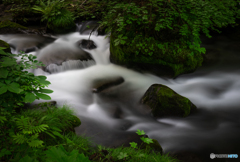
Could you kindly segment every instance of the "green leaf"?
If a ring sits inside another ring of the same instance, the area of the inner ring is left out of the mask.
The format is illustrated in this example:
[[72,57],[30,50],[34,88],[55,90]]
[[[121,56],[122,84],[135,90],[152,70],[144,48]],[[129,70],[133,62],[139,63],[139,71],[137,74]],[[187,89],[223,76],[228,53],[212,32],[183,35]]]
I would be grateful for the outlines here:
[[17,83],[14,82],[8,85],[8,90],[11,92],[15,93],[19,93],[23,91],[23,90],[19,88],[21,86]]
[[39,80],[46,80],[48,78],[46,76],[40,75],[35,77],[39,78]]
[[62,132],[62,130],[56,127],[51,127],[50,129],[60,132]]
[[1,148],[0,154],[0,158],[4,156],[5,155],[11,155],[11,152],[5,148],[3,148],[2,150]]
[[51,97],[45,94],[39,93],[35,93],[37,96],[38,97],[45,100],[51,100]]
[[7,78],[9,71],[5,69],[1,68],[0,71],[0,78]]
[[43,143],[43,141],[39,140],[33,140],[28,143],[30,147],[41,147]]
[[5,55],[7,54],[1,49],[4,49],[4,47],[1,47],[0,52],[0,54]]
[[0,87],[5,86],[7,85],[1,82],[0,83]]
[[12,136],[14,141],[18,144],[22,144],[23,143],[27,140],[23,134],[21,134],[17,133],[19,134],[15,135]]
[[40,80],[40,84],[44,85],[45,86],[49,86],[47,85],[52,84],[48,81],[46,81]]
[[5,116],[0,116],[0,122],[4,123],[4,121],[8,121],[7,120]]
[[4,86],[0,88],[0,95],[6,92],[7,92],[8,87],[6,86]]
[[34,94],[32,93],[27,92],[24,100],[25,103],[33,103],[31,102],[35,101],[36,98]]
[[121,40],[121,44],[125,44],[126,42],[127,41]]
[[24,157],[19,160],[18,162],[39,162],[39,161],[32,157],[29,157],[28,155]]
[[144,135],[146,133],[142,130],[141,132],[138,128],[136,133],[139,135]]
[[146,156],[145,154],[140,154],[135,156],[138,156],[136,157],[142,158]]
[[53,131],[51,132],[56,136],[60,137],[60,138],[64,139],[64,138],[59,132]]
[[53,138],[54,138],[56,137],[49,132],[45,131],[44,133],[45,133],[52,137]]
[[18,81],[20,78],[21,77],[18,77],[14,80]]
[[53,91],[49,89],[41,89],[37,91],[40,91],[38,92],[45,93],[53,93]]
[[147,15],[145,15],[141,18],[144,20],[147,20],[148,19]]
[[153,143],[152,139],[148,138],[141,137],[141,140],[146,143],[148,144]]
[[120,153],[117,157],[119,158],[117,159],[122,159],[127,157],[128,156],[127,153],[120,152]]
[[1,62],[1,66],[4,67],[6,67],[11,66],[16,64],[16,59],[15,58],[3,57],[2,59],[5,61]]
[[13,81],[9,80],[5,80],[6,85],[7,84],[9,84]]
[[130,143],[131,147],[136,148],[137,144],[138,143],[132,142]]

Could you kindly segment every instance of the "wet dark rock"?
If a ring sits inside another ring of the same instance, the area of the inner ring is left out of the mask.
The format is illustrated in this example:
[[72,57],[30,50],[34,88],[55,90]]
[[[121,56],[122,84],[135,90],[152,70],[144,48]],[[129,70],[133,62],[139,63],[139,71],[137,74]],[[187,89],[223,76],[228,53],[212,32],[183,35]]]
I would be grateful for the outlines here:
[[143,104],[147,105],[150,110],[151,108],[152,115],[155,117],[171,116],[175,116],[186,117],[187,116],[195,110],[196,110],[196,107],[189,99],[178,94],[167,86],[159,84],[154,84],[150,86],[150,87],[146,92],[142,98],[140,102]]
[[81,32],[79,33],[85,35],[89,35],[90,33],[94,31],[98,28],[99,24],[97,22],[99,21],[84,21],[86,22],[81,22],[77,25],[81,28],[77,28],[77,31]]
[[203,54],[204,61],[203,62],[204,65],[212,65],[217,63],[220,59],[220,51],[216,49],[207,49],[205,54]]
[[99,28],[98,29],[99,25],[98,21],[94,20],[90,20],[92,21],[78,22],[77,23],[77,27],[76,31],[77,31],[81,32],[79,33],[85,35],[89,35],[89,34],[94,32],[95,31],[99,32],[98,33],[98,35],[106,35],[105,28]]
[[46,28],[44,27],[32,26],[34,27],[28,27],[28,29],[20,29],[18,30],[25,34],[31,34],[40,35],[44,35],[42,36],[48,35],[46,31]]
[[98,93],[104,91],[104,90],[109,88],[115,86],[122,84],[124,82],[124,78],[120,77],[116,77],[114,78],[98,79],[94,80],[92,84],[93,85],[92,88],[93,86],[92,91],[94,93]]
[[93,49],[97,48],[97,47],[93,41],[91,40],[82,40],[79,42],[79,46],[86,49]]
[[50,43],[51,43],[56,39],[49,37],[45,37],[38,35],[19,34],[14,35],[10,34],[9,34],[5,35],[2,35],[1,38],[2,39],[7,42],[10,46],[12,48],[15,50],[19,51],[28,52],[36,51],[36,50],[41,48],[45,46]]
[[74,48],[66,46],[62,46],[62,44],[58,43],[54,43],[46,47],[39,52],[37,54],[38,60],[42,62],[46,65],[45,67],[41,67],[43,70],[48,72],[46,67],[50,65],[51,64],[62,65],[62,63],[71,60],[80,60],[82,61],[93,60],[90,54],[84,51],[79,47],[80,48],[74,47]]
[[198,157],[199,156],[195,154],[190,152],[178,152],[180,153],[170,154],[170,156],[172,156],[174,158],[184,162],[204,162]]

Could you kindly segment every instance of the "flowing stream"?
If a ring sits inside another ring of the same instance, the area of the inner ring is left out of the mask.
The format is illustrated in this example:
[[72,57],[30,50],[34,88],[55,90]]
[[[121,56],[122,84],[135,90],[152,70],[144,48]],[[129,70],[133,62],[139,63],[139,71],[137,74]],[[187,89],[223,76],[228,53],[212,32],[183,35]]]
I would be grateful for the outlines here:
[[[58,105],[67,104],[72,106],[82,122],[81,126],[75,129],[77,134],[85,134],[93,138],[94,142],[107,146],[118,146],[125,142],[131,142],[131,138],[135,133],[137,129],[144,130],[149,137],[158,140],[165,153],[170,152],[175,153],[183,151],[193,152],[204,159],[204,161],[210,160],[210,153],[221,154],[236,154],[240,155],[240,142],[239,138],[240,132],[240,108],[240,60],[239,41],[234,41],[222,36],[210,43],[204,43],[200,45],[208,50],[216,50],[214,61],[209,64],[198,69],[194,73],[182,75],[174,79],[161,78],[151,74],[147,73],[142,74],[126,68],[112,64],[109,59],[110,54],[109,49],[109,39],[99,35],[95,32],[89,39],[93,41],[97,48],[93,49],[86,49],[79,46],[78,42],[89,38],[89,31],[84,33],[76,32],[59,36],[56,39],[31,35],[0,35],[0,38],[11,44],[13,53],[17,53],[21,50],[34,49],[27,54],[32,54],[37,56],[38,60],[43,60],[49,63],[44,72],[42,69],[28,70],[36,75],[46,75],[51,84],[48,88],[54,91],[50,96]],[[181,95],[190,99],[199,109],[196,113],[185,118],[175,117],[153,118],[144,106],[140,105],[139,101],[148,88],[155,83],[163,84],[168,86]],[[125,82],[107,89],[99,93],[91,93],[95,82],[100,79],[106,80],[117,77],[123,77]],[[88,59],[82,60],[78,59],[78,55],[85,55],[87,52],[93,59]],[[45,102],[44,100],[40,100],[33,103]],[[230,159],[220,159],[226,161]]]

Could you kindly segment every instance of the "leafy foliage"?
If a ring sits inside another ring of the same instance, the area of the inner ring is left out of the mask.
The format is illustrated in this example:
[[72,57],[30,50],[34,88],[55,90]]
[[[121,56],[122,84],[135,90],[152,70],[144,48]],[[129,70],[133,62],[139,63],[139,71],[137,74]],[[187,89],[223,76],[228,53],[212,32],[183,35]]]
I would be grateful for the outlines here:
[[[124,34],[128,38],[133,38],[128,41],[130,46],[140,46],[138,39],[139,35],[144,42],[146,42],[150,39],[160,40],[159,46],[163,45],[165,50],[167,47],[165,42],[175,38],[182,39],[188,45],[190,49],[196,50],[200,52],[204,52],[200,46],[199,31],[201,30],[209,37],[210,37],[208,28],[218,31],[214,26],[221,27],[225,26],[228,24],[234,24],[235,16],[240,14],[237,10],[237,2],[233,0],[227,1],[210,1],[184,0],[178,1],[152,0],[136,2],[130,2],[127,0],[121,1],[110,1],[107,6],[109,10],[106,14],[101,23],[101,26],[107,27],[107,30],[118,35]],[[149,51],[141,50],[141,53],[149,53],[150,47],[144,47]],[[190,41],[193,40],[193,46]],[[125,45],[125,42],[120,43]],[[163,36],[167,34],[167,37]]]
[[[38,66],[45,66],[36,60],[36,56],[23,54],[18,55],[7,53],[0,49],[0,54],[3,55],[2,60],[0,63],[0,97],[1,95],[0,103],[2,107],[9,111],[12,111],[12,109],[24,105],[24,103],[32,103],[35,99],[39,99],[50,100],[50,96],[43,93],[51,93],[54,91],[47,89],[43,89],[51,83],[47,81],[45,76],[36,76],[32,73],[27,72],[22,70],[31,68],[35,69]],[[13,56],[22,56],[22,60],[18,64]],[[28,61],[24,61],[26,56],[28,56]],[[32,64],[28,63],[32,61]]]
[[[142,147],[142,144],[145,143],[148,145],[148,144],[153,143],[153,140],[149,138],[141,138],[143,142],[139,147],[137,147],[137,143],[133,142],[130,142],[131,147],[121,147],[113,149],[109,148],[102,147],[101,145],[98,145],[98,152],[104,152],[102,153],[105,154],[105,157],[100,155],[102,154],[100,153],[99,154],[100,158],[101,156],[102,161],[114,160],[115,161],[127,161],[131,162],[140,161],[157,161],[155,162],[161,161],[165,162],[166,161],[173,162],[177,162],[177,160],[172,158],[168,157],[168,155],[161,155],[160,153],[150,152],[153,149],[150,147]],[[136,134],[137,133],[139,135],[143,135],[146,133],[143,131],[137,130]],[[95,156],[97,155],[95,154],[94,154]]]
[[66,151],[62,145],[61,144],[58,148],[54,147],[53,147],[50,149],[46,151],[45,151],[47,159],[46,157],[46,159],[51,162],[52,161],[67,162],[71,161],[72,162],[80,162],[78,161],[90,162],[90,160],[81,153],[80,155],[78,152],[78,150],[73,150],[69,153]]
[[34,10],[39,13],[39,12],[43,14],[42,19],[42,21],[47,21],[47,25],[50,29],[59,28],[70,29],[68,28],[74,26],[74,21],[73,14],[64,7],[66,7],[66,3],[64,3],[64,0],[48,0],[46,4],[42,1],[39,2],[41,3],[37,6],[36,4],[33,8],[33,10]]
[[[73,110],[65,108],[52,108],[48,107],[47,110],[43,109],[32,109],[24,110],[18,114],[7,114],[4,109],[0,109],[0,115],[3,115],[9,120],[3,124],[0,123],[0,132],[0,144],[6,147],[2,150],[0,150],[0,160],[2,156],[6,159],[11,159],[11,161],[22,161],[26,160],[35,161],[46,161],[46,159],[53,161],[49,158],[57,155],[63,157],[63,159],[74,158],[81,159],[87,158],[81,153],[88,154],[90,145],[87,138],[79,137],[72,133],[63,133],[64,127],[62,125],[53,121],[60,121],[65,122],[68,120],[76,119],[72,117]],[[46,156],[46,150],[53,150],[49,152],[49,156]],[[66,126],[73,127],[74,124]],[[66,151],[63,151],[62,145]],[[62,150],[65,154],[62,155]],[[71,121],[70,123],[75,122]]]

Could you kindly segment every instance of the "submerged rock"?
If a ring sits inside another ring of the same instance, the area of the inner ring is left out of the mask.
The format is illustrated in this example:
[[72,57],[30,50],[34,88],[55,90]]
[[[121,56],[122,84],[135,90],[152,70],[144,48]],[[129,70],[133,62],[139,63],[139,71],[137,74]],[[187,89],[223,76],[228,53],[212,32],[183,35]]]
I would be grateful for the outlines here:
[[91,55],[83,50],[75,44],[74,45],[70,44],[68,44],[65,46],[62,45],[64,44],[57,42],[54,43],[49,45],[44,48],[36,54],[37,56],[38,61],[40,61],[47,66],[43,67],[41,67],[44,71],[52,73],[45,68],[51,64],[62,65],[64,61],[65,62],[71,60],[79,60],[83,61],[92,60],[92,59]]
[[150,87],[146,92],[142,98],[140,102],[143,104],[147,105],[151,110],[153,116],[155,117],[172,116],[176,116],[185,117],[189,115],[192,111],[196,110],[196,107],[189,99],[178,94],[167,86],[159,84],[154,84],[150,86]]
[[0,35],[0,39],[4,40],[5,41],[9,44],[12,49],[18,53],[21,51],[25,52],[26,53],[30,52],[35,51],[42,48],[48,44],[53,42],[55,39],[50,37],[46,37],[38,35],[19,34],[8,34],[6,35]]
[[117,77],[113,78],[101,79],[94,80],[92,84],[93,84],[92,92],[94,93],[98,93],[103,91],[104,90],[114,86],[116,86],[123,83],[124,81],[125,80],[121,77]]
[[79,42],[80,47],[87,49],[93,49],[97,48],[97,47],[93,41],[91,40],[86,40],[84,39]]

